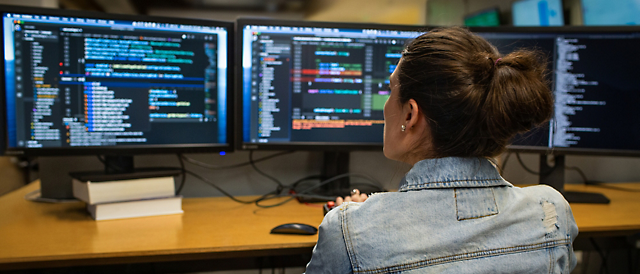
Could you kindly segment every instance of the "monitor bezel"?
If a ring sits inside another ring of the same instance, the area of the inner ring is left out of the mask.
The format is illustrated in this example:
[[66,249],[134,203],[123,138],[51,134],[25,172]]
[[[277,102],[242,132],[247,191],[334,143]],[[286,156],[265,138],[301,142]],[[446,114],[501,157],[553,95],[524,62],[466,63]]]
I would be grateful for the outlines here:
[[[5,110],[0,111],[0,120],[4,140],[1,140],[5,155],[44,156],[108,155],[161,154],[188,153],[223,152],[230,152],[234,150],[234,125],[233,117],[235,104],[234,103],[234,82],[235,34],[234,22],[211,20],[189,19],[140,15],[128,15],[83,11],[75,11],[41,8],[0,5],[0,13],[13,13],[88,18],[112,20],[141,21],[167,23],[186,25],[198,25],[227,28],[227,90],[226,94],[227,104],[226,122],[227,126],[226,135],[226,143],[190,144],[137,145],[115,146],[44,148],[34,148],[20,147],[12,148],[8,146],[8,130],[6,126],[6,86],[3,84],[0,88],[0,104]],[[4,50],[2,50],[2,65],[0,71],[0,79],[4,79],[5,73]],[[1,39],[4,46],[4,34]]]
[[[640,34],[640,26],[554,26],[544,27],[540,26],[528,27],[506,26],[504,27],[468,27],[469,30],[475,33],[482,32],[499,32],[506,33],[510,32],[525,33],[558,33],[577,34],[600,33],[636,33]],[[583,148],[536,146],[508,145],[505,151],[513,152],[536,153],[555,155],[582,155],[605,156],[640,156],[640,150],[623,150],[609,149]]]
[[383,143],[373,143],[325,142],[299,142],[277,143],[256,143],[244,142],[243,137],[243,130],[244,126],[243,121],[243,70],[242,61],[243,33],[245,26],[250,25],[281,26],[336,28],[371,29],[409,31],[426,32],[433,27],[418,25],[400,25],[368,23],[353,23],[335,22],[313,21],[280,20],[249,18],[239,18],[236,22],[236,28],[237,32],[236,36],[237,42],[236,61],[236,87],[237,91],[236,102],[236,142],[236,150],[297,150],[320,151],[356,151],[360,150],[369,151],[381,151],[383,147]]

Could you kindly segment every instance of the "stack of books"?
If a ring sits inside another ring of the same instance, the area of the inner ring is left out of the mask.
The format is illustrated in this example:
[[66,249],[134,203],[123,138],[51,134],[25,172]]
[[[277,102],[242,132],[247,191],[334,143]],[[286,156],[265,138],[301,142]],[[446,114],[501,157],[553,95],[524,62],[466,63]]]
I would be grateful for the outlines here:
[[182,197],[175,194],[174,176],[119,180],[103,181],[98,182],[79,177],[72,178],[73,193],[76,198],[87,203],[87,209],[91,216],[96,220],[106,220],[130,218],[161,215],[178,214],[183,213],[182,208]]

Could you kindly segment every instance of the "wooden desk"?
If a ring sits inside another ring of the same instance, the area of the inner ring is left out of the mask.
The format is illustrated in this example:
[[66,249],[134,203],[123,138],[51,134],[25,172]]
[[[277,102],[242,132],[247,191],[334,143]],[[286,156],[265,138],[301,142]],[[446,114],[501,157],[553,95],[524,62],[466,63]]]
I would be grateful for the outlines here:
[[[640,192],[631,192],[611,189],[594,186],[578,185],[565,185],[565,189],[569,191],[592,192],[602,193],[610,199],[611,203],[606,205],[598,204],[571,204],[573,214],[579,229],[579,237],[589,237],[620,236],[629,235],[640,232]],[[640,191],[640,183],[616,183],[610,185]]]
[[[227,198],[193,198],[183,199],[184,214],[95,222],[86,212],[84,203],[51,204],[31,202],[24,199],[26,194],[39,188],[39,182],[35,182],[0,198],[0,270],[98,264],[114,264],[169,261],[269,256],[310,253],[317,240],[317,236],[291,235],[274,235],[269,233],[272,227],[285,223],[298,222],[318,226],[323,218],[322,209],[317,206],[305,205],[292,201],[282,206],[267,209],[259,208],[252,204],[245,205],[234,202]],[[247,200],[254,197],[240,197]]]
[[[318,236],[280,235],[269,235],[270,229],[282,223],[300,222],[318,226],[323,218],[321,208],[291,202],[277,208],[261,209],[253,205],[242,205],[225,198],[191,198],[183,200],[184,215],[163,216],[94,222],[85,211],[83,203],[59,204],[48,204],[25,201],[24,195],[39,188],[37,181],[0,198],[0,270],[80,265],[134,263],[266,256],[310,253]],[[580,237],[625,235],[640,232],[640,193],[627,192],[590,186],[567,185],[567,190],[605,193],[612,201],[609,205],[572,204],[572,210],[580,231]],[[640,183],[615,185],[640,190]]]

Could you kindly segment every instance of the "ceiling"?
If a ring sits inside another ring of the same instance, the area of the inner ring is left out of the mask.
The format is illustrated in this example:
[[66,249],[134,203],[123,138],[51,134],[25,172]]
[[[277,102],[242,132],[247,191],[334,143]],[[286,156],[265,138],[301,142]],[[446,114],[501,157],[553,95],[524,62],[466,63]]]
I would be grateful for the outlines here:
[[58,0],[61,8],[69,9],[88,10],[102,11],[111,13],[132,14],[148,14],[150,10],[159,9],[177,9],[182,10],[186,9],[209,10],[218,12],[227,10],[232,11],[236,11],[240,10],[245,11],[268,12],[303,12],[308,5],[309,0]]

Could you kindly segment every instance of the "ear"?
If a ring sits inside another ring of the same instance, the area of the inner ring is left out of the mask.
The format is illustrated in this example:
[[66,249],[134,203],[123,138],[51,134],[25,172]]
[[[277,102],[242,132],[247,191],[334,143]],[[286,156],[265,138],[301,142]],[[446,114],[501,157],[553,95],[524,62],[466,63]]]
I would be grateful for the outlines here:
[[405,119],[404,124],[406,125],[407,129],[411,129],[418,125],[420,116],[420,111],[417,102],[413,99],[409,99],[405,106]]

